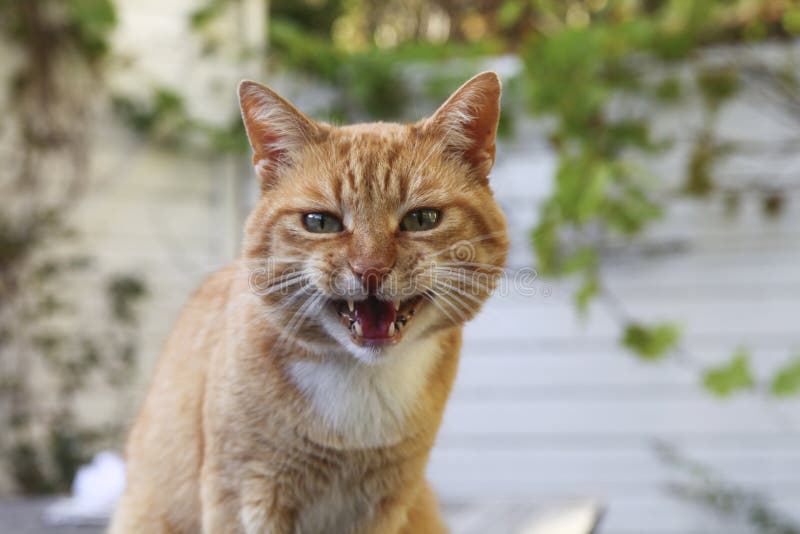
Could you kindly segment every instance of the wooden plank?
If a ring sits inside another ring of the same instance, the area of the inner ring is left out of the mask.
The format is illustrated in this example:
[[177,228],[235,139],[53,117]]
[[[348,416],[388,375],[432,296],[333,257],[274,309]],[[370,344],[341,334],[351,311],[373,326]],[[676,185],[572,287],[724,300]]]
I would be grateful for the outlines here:
[[[626,493],[637,488],[663,487],[670,482],[685,479],[685,474],[661,461],[652,448],[608,450],[559,450],[549,449],[531,450],[510,448],[487,450],[477,447],[471,450],[439,448],[434,449],[428,471],[430,477],[444,487],[478,487],[490,494],[515,495],[534,495],[561,494],[579,489],[585,493],[602,495]],[[684,450],[691,458],[724,475],[727,480],[753,490],[768,491],[786,490],[800,492],[800,451],[773,451],[766,453],[757,449],[723,450]]]
[[[696,373],[674,360],[658,363],[643,362],[620,347],[600,347],[596,350],[574,349],[567,348],[557,351],[535,351],[525,352],[514,346],[500,346],[489,352],[483,347],[468,344],[463,347],[456,387],[466,388],[475,387],[541,387],[615,385],[634,383],[646,385],[673,384],[696,384]],[[771,348],[755,352],[753,361],[757,372],[766,372],[788,361],[790,354],[786,349]],[[696,363],[703,366],[716,364],[727,360],[730,355],[730,346],[698,351]]]
[[751,399],[745,397],[722,401],[706,398],[679,400],[642,399],[636,402],[625,399],[616,400],[602,399],[591,402],[580,400],[511,400],[477,399],[473,402],[466,399],[448,405],[440,435],[476,436],[493,434],[531,436],[556,435],[640,435],[655,438],[709,433],[734,436],[755,432],[763,437],[779,436],[788,430],[800,428],[800,400],[785,401],[779,405],[755,402]]
[[[740,306],[733,306],[728,303],[694,301],[690,307],[678,301],[640,301],[630,304],[630,314],[638,320],[646,323],[668,320],[677,321],[686,334],[729,335],[732,345],[744,341],[750,336],[799,334],[796,321],[800,307],[797,300],[790,296],[786,298],[775,298],[744,303]],[[531,297],[529,306],[503,301],[505,297],[498,295],[488,303],[483,312],[467,326],[465,333],[466,339],[506,339],[518,341],[521,347],[534,348],[537,339],[560,337],[585,336],[619,338],[620,323],[607,314],[589,312],[587,320],[583,321],[578,317],[572,304],[547,297],[538,298]]]
[[[479,501],[491,503],[496,508],[530,505],[536,510],[556,509],[583,499],[598,499],[605,507],[605,512],[599,528],[599,534],[753,534],[753,528],[743,524],[740,518],[726,518],[720,517],[710,510],[694,503],[681,501],[661,490],[633,494],[629,496],[591,497],[582,496],[578,493],[568,496],[531,497],[533,498],[487,496],[483,494]],[[799,511],[800,493],[790,493],[771,498],[768,502],[790,518],[800,521]],[[453,502],[468,503],[474,502],[477,498],[453,495],[449,496],[434,484],[445,503]]]

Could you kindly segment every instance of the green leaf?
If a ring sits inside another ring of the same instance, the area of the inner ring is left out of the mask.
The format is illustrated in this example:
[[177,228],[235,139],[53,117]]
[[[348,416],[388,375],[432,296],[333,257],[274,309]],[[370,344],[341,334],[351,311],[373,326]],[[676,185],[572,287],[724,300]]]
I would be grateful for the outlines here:
[[224,0],[210,0],[205,4],[193,11],[190,15],[190,24],[193,29],[200,30],[206,26],[223,12],[227,2]]
[[135,309],[135,305],[145,297],[147,293],[147,287],[142,279],[133,275],[117,274],[110,279],[107,286],[107,293],[112,313],[113,319],[121,323],[134,323],[137,318]]
[[664,357],[668,352],[676,347],[680,337],[680,329],[672,323],[664,323],[648,326],[638,323],[631,323],[626,326],[623,337],[622,344],[645,361],[656,361]]
[[560,259],[559,229],[561,222],[561,217],[557,205],[551,200],[543,204],[541,211],[541,218],[538,225],[531,231],[531,242],[535,250],[537,261],[537,268],[542,276],[558,276],[563,274]]
[[83,51],[91,58],[97,58],[103,56],[109,49],[108,35],[117,23],[116,10],[111,0],[69,0],[69,15],[75,31],[75,37]]
[[706,370],[703,377],[703,384],[707,390],[721,397],[726,397],[738,391],[753,388],[755,383],[750,366],[750,354],[745,348],[738,348],[728,363]]
[[508,28],[517,23],[525,8],[525,3],[521,0],[506,0],[497,12],[497,18],[502,28]]
[[654,96],[661,102],[665,104],[675,104],[680,100],[683,94],[683,88],[680,81],[677,77],[669,77],[658,83],[654,90]]
[[791,362],[776,373],[772,381],[770,389],[771,393],[776,396],[783,397],[793,395],[800,393],[800,355]]
[[84,29],[98,34],[102,34],[112,29],[117,22],[116,13],[113,3],[109,0],[71,0],[70,5],[70,9],[73,20],[82,25]]
[[596,270],[598,262],[597,252],[596,248],[590,246],[586,246],[581,248],[571,255],[564,259],[564,263],[561,270],[565,274],[573,274]]
[[781,23],[784,29],[787,33],[796,35],[800,33],[800,8],[793,8],[786,11],[782,16]]
[[588,310],[588,306],[592,299],[598,294],[600,287],[599,280],[594,276],[586,278],[578,290],[575,295],[575,303],[579,312],[584,316]]
[[786,200],[783,192],[779,191],[773,191],[766,194],[762,200],[762,208],[764,215],[770,218],[778,218],[785,210],[786,204]]
[[710,67],[699,70],[696,75],[697,84],[706,103],[711,108],[716,108],[724,102],[734,96],[740,87],[740,78],[738,70],[729,66],[723,67]]

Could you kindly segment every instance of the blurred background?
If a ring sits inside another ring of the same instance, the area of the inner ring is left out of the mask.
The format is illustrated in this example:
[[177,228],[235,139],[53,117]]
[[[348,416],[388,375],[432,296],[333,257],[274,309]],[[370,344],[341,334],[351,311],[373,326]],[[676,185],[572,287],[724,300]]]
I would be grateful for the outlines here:
[[588,501],[606,510],[598,531],[605,534],[800,533],[800,40],[800,1],[781,0],[0,0],[0,502],[68,492],[78,469],[101,450],[120,451],[166,334],[186,298],[204,277],[237,256],[244,218],[257,193],[235,98],[236,82],[245,77],[265,82],[317,119],[340,123],[371,120],[415,120],[430,112],[466,79],[481,70],[497,70],[504,84],[501,138],[491,184],[510,221],[513,246],[504,290],[468,328],[459,376],[429,468],[429,476],[445,504],[455,532],[504,532],[533,512]]

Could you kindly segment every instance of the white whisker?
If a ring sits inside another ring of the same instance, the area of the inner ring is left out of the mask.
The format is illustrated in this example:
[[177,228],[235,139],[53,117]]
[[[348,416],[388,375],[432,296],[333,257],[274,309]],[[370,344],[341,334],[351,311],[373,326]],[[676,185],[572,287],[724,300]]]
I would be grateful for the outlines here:
[[450,284],[442,285],[437,282],[437,287],[441,287],[444,289],[448,289],[454,291],[463,297],[467,298],[473,302],[479,305],[483,303],[483,300],[475,295],[472,294],[467,291],[456,286]]
[[282,348],[285,343],[298,331],[309,315],[310,310],[324,298],[324,294],[320,292],[314,292],[306,301],[301,304],[292,316],[286,326],[282,331],[275,343],[275,349]]
[[437,251],[433,252],[427,255],[429,256],[435,257],[462,246],[474,244],[497,237],[504,235],[505,231],[497,231],[467,239],[461,240]]
[[431,295],[427,293],[423,293],[423,297],[434,305],[443,313],[454,323],[458,323],[458,321],[451,315],[449,311],[442,306],[438,301],[438,299]]

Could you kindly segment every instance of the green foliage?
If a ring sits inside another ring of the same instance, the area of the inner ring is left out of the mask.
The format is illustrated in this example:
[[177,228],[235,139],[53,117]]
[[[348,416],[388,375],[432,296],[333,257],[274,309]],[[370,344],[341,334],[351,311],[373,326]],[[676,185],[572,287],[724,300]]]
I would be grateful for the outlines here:
[[134,131],[162,147],[177,149],[196,148],[205,152],[210,150],[217,154],[228,153],[242,153],[250,149],[240,116],[236,114],[227,125],[216,125],[193,116],[187,110],[183,96],[171,88],[157,86],[153,88],[152,93],[147,100],[135,99],[120,94],[112,98],[112,107],[115,113]]
[[777,190],[767,192],[763,197],[762,202],[762,210],[765,216],[772,218],[778,217],[783,213],[786,206],[786,197],[783,191]]
[[193,11],[190,15],[190,25],[196,30],[202,29],[215,19],[221,15],[226,7],[231,2],[228,0],[210,0]]
[[[0,2],[0,30],[9,42],[24,43],[49,41],[51,58],[57,56],[68,56],[76,52],[81,59],[93,63],[107,55],[109,51],[109,35],[117,23],[116,10],[112,0],[26,0],[29,9],[24,10],[19,8],[20,1],[6,0]],[[15,79],[17,83],[28,81],[23,77]]]
[[787,33],[795,35],[800,34],[800,7],[793,7],[784,13],[781,19],[781,23],[783,28]]
[[408,101],[409,90],[396,62],[372,49],[365,52],[347,53],[333,47],[332,43],[321,38],[307,35],[301,28],[286,20],[275,18],[271,23],[272,48],[274,53],[284,64],[314,76],[339,89],[332,113],[335,119],[351,121],[371,117],[382,119],[396,118],[401,115]]
[[78,45],[84,54],[91,59],[99,58],[107,54],[109,50],[108,36],[117,23],[116,10],[111,0],[68,0],[69,17],[75,29],[75,38]]
[[[108,39],[117,22],[113,0],[26,0],[22,9],[20,2],[0,1],[0,38],[19,60],[10,63],[2,74],[13,104],[3,109],[4,148],[8,158],[0,173],[0,325],[0,459],[20,491],[31,494],[67,490],[78,466],[86,460],[105,433],[101,429],[84,425],[75,415],[78,399],[84,389],[104,382],[122,386],[131,373],[138,324],[135,304],[145,294],[144,282],[128,274],[114,277],[107,288],[108,312],[88,324],[83,319],[85,291],[79,297],[71,290],[77,277],[92,267],[90,259],[78,250],[77,233],[68,223],[70,212],[84,191],[86,165],[91,146],[90,110],[96,107],[102,91],[86,93],[87,82],[102,88],[105,61],[111,49]],[[98,278],[100,297],[104,296],[102,280]],[[59,168],[57,176],[47,172]]]
[[703,384],[706,389],[718,396],[723,397],[727,397],[738,391],[755,388],[755,383],[750,364],[750,353],[743,348],[738,348],[728,363],[706,370],[703,377]]
[[[565,24],[551,25],[529,35],[520,52],[525,64],[524,80],[530,109],[551,119],[550,142],[558,157],[554,188],[541,205],[539,222],[531,235],[540,273],[548,277],[576,277],[579,281],[574,300],[579,313],[585,314],[593,298],[605,297],[600,276],[604,251],[609,245],[633,241],[662,216],[666,202],[662,187],[645,169],[650,159],[671,145],[672,139],[654,139],[650,121],[659,113],[688,102],[699,103],[703,123],[689,146],[680,194],[710,201],[720,190],[716,174],[721,162],[740,148],[717,139],[715,126],[721,110],[742,88],[742,69],[736,62],[716,63],[703,58],[702,50],[712,44],[762,38],[782,31],[774,26],[774,15],[761,14],[753,4],[752,19],[733,27],[735,3],[722,0],[703,2],[630,2],[609,0],[603,9],[587,11],[583,22],[570,21],[568,10],[556,2],[538,3],[541,11]],[[621,339],[624,346],[644,360],[660,360],[678,345],[679,330],[670,324],[644,326],[628,316],[616,302],[613,311],[627,322]],[[704,372],[704,383],[709,390],[721,396],[756,387],[745,353],[738,352],[729,364]],[[787,200],[783,190],[765,190],[762,204],[765,216],[780,216]],[[513,24],[512,18],[525,16],[517,2],[508,0],[497,12],[502,25]],[[796,391],[794,367],[780,372],[780,391]],[[742,192],[729,190],[723,195],[728,212],[736,213]],[[794,31],[795,8],[786,8],[781,21],[786,32]],[[788,82],[778,82],[784,89],[797,92],[796,69],[786,69]]]
[[120,322],[130,324],[136,320],[135,307],[147,293],[146,287],[142,280],[138,277],[130,275],[118,275],[111,278],[108,283],[107,288],[107,293],[109,298],[111,310],[115,319]]
[[270,22],[269,32],[271,39],[271,46],[273,53],[279,56],[281,61],[295,69],[315,75],[327,81],[334,81],[337,76],[337,70],[343,61],[341,52],[333,48],[330,43],[323,38],[313,35],[309,35],[299,26],[289,20],[273,17]]
[[5,454],[8,462],[12,469],[11,474],[19,487],[25,494],[32,495],[50,493],[56,490],[56,485],[43,470],[43,462],[38,448],[28,441],[18,440]]
[[337,19],[346,13],[349,9],[353,9],[357,4],[350,0],[271,0],[270,7],[272,17],[288,22],[305,34],[327,41],[331,40],[333,27]]
[[717,66],[700,68],[696,74],[696,78],[698,87],[707,107],[712,110],[716,110],[724,103],[734,96],[740,88],[739,71],[735,68],[730,66],[718,67]]
[[[410,41],[391,48],[366,47],[355,51],[338,48],[331,38],[331,25],[339,8],[334,9],[327,15],[301,21],[292,7],[276,5],[269,23],[270,47],[273,59],[291,69],[308,74],[337,89],[336,101],[330,113],[333,119],[345,121],[359,121],[379,119],[400,119],[408,109],[413,94],[404,66],[415,63],[428,64],[455,58],[464,59],[481,57],[501,51],[499,43],[489,40],[473,44],[448,43],[436,44],[423,41]],[[453,89],[452,79],[463,80],[470,68],[465,66],[462,73],[438,77],[434,75],[427,83],[426,89],[429,95],[438,98],[445,96]],[[447,93],[443,94],[442,87],[447,87]]]
[[684,190],[687,194],[699,197],[706,197],[715,189],[715,185],[713,177],[713,169],[719,154],[711,132],[704,130],[695,139],[688,159]]
[[506,29],[516,24],[524,13],[526,4],[523,0],[505,0],[499,9],[497,15],[498,22],[502,28]]
[[679,103],[684,95],[684,89],[679,79],[675,77],[667,77],[655,85],[653,93],[654,98],[661,104],[674,104]]
[[592,300],[600,291],[600,284],[597,277],[588,277],[583,282],[581,286],[575,294],[575,303],[579,313],[584,315],[587,313],[589,304]]
[[150,102],[146,103],[138,102],[120,96],[113,98],[113,104],[116,112],[125,119],[131,128],[139,133],[155,136],[161,139],[173,139],[180,136],[190,121],[185,106],[183,97],[171,88],[157,87],[154,91]]
[[[557,120],[551,139],[560,159],[555,191],[542,208],[544,215],[534,233],[534,246],[543,272],[552,275],[569,274],[558,267],[569,263],[561,255],[570,255],[569,249],[559,245],[565,235],[600,229],[631,238],[662,215],[662,208],[649,195],[650,184],[643,171],[630,164],[629,154],[637,151],[645,155],[655,153],[666,147],[666,143],[652,139],[649,121],[646,117],[608,112],[612,102],[621,98],[658,101],[675,101],[681,94],[680,83],[673,78],[646,83],[631,63],[631,56],[647,51],[654,53],[651,62],[665,56],[673,57],[676,53],[675,37],[662,29],[661,18],[667,16],[659,10],[656,15],[628,20],[603,19],[583,28],[567,28],[553,33],[534,37],[523,52],[532,110],[552,116]],[[710,94],[724,94],[726,77],[715,72],[703,78]]]
[[791,396],[800,393],[800,357],[796,357],[793,361],[789,362],[786,366],[778,370],[775,375],[770,386],[770,391],[775,395],[779,397]]
[[671,494],[680,499],[704,508],[720,517],[728,519],[738,526],[747,526],[755,532],[763,534],[800,534],[800,524],[771,504],[770,499],[758,492],[752,491],[726,480],[707,466],[688,458],[672,447],[660,443],[656,449],[662,460],[668,465],[677,469],[689,478],[685,480],[672,481],[667,484],[667,489]]
[[638,323],[630,323],[625,328],[622,340],[622,344],[644,361],[657,361],[664,358],[671,350],[675,349],[680,338],[680,330],[676,325],[669,323],[663,323],[652,325],[646,325]]
[[54,470],[52,477],[52,483],[54,487],[61,488],[70,486],[79,468],[89,462],[91,458],[90,450],[94,444],[100,440],[102,434],[95,430],[84,429],[74,419],[73,415],[67,412],[55,421],[50,430],[49,447],[53,458]]
[[[531,237],[541,273],[550,276],[576,275],[582,278],[581,288],[575,300],[581,310],[595,297],[597,250],[590,237],[607,233],[622,238],[633,237],[662,215],[662,207],[651,197],[649,177],[629,161],[628,155],[635,151],[645,154],[656,153],[665,147],[664,143],[653,139],[648,121],[642,116],[609,113],[608,109],[614,99],[629,93],[642,98],[658,95],[663,99],[678,92],[675,86],[663,87],[659,83],[647,88],[630,63],[629,56],[643,49],[651,49],[658,31],[655,21],[643,19],[620,22],[602,19],[595,24],[581,28],[566,28],[552,33],[533,37],[522,53],[530,105],[535,112],[552,116],[556,121],[550,139],[560,158],[554,191],[541,207],[541,218]],[[577,250],[569,244],[572,240],[583,243]],[[586,262],[587,248],[591,250],[592,262]]]

